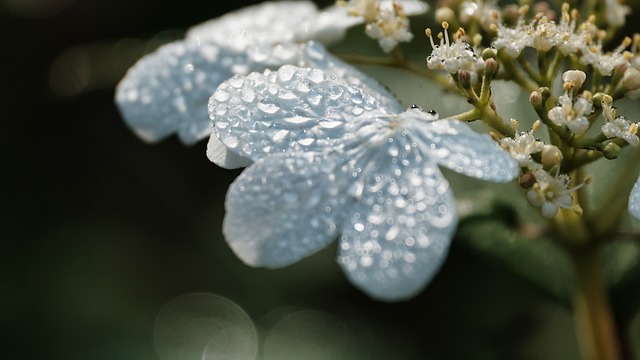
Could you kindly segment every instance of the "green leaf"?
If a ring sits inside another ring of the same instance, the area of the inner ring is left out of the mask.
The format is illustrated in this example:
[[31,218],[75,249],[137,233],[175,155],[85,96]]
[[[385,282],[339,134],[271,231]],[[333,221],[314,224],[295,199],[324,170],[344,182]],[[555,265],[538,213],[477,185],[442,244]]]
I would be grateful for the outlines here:
[[506,271],[510,271],[529,283],[537,290],[552,300],[567,308],[571,307],[573,288],[573,275],[569,260],[561,248],[545,237],[533,238],[526,238],[517,230],[496,219],[496,215],[501,216],[505,214],[504,206],[498,206],[495,211],[485,216],[475,216],[465,219],[460,223],[456,240],[479,254],[488,258],[502,265]]

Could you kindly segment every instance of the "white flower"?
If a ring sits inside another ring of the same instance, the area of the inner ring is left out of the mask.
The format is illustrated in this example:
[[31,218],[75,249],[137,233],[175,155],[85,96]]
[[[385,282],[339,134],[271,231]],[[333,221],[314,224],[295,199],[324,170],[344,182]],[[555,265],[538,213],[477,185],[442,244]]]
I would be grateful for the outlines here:
[[[426,34],[429,38],[433,51],[426,59],[428,68],[431,69],[445,70],[452,74],[456,73],[460,70],[467,70],[471,71],[475,69],[478,58],[470,44],[458,37],[455,41],[451,42],[447,31],[449,26],[447,22],[443,22],[442,25],[444,29],[443,33],[438,34],[440,41],[439,45],[435,44],[430,29],[426,28]],[[462,30],[460,34],[465,34]]]
[[531,154],[542,152],[544,145],[544,143],[533,136],[534,129],[526,132],[522,132],[514,137],[515,138],[506,137],[500,140],[500,144],[505,148],[518,163],[520,167],[527,167],[533,169],[541,166],[531,158]]
[[605,13],[606,15],[607,21],[611,26],[616,27],[620,27],[624,25],[626,16],[631,13],[631,7],[624,5],[618,0],[605,0],[606,9]]
[[608,138],[620,138],[626,141],[630,145],[634,147],[640,145],[640,140],[637,134],[638,128],[638,124],[629,122],[624,116],[617,116],[615,108],[612,105],[612,99],[610,96],[606,95],[603,100],[602,105],[605,122],[601,129],[602,133]]
[[551,219],[557,214],[559,208],[567,209],[571,209],[581,214],[581,209],[578,204],[574,206],[573,199],[570,194],[591,181],[589,180],[573,188],[569,188],[571,181],[568,175],[559,173],[556,167],[556,174],[553,176],[543,169],[538,169],[533,172],[536,182],[527,193],[527,198],[530,204],[541,209],[541,214],[544,218]]
[[[518,20],[516,25],[514,28],[506,27],[501,21],[496,25],[492,26],[492,29],[497,33],[496,37],[492,43],[492,46],[499,50],[503,48],[505,52],[509,57],[514,58],[518,57],[525,47],[532,45],[532,36],[534,29],[532,25],[526,23],[523,15],[521,15]],[[525,11],[520,11],[524,13]]]
[[446,255],[457,221],[455,200],[447,182],[438,169],[438,164],[469,176],[503,183],[517,177],[518,167],[515,161],[486,135],[475,133],[464,123],[449,119],[436,121],[436,115],[412,109],[402,113],[399,104],[390,98],[385,106],[378,100],[381,96],[359,86],[353,86],[320,70],[286,65],[279,70],[234,77],[221,85],[210,99],[209,109],[214,125],[213,135],[237,155],[255,161],[233,183],[228,192],[223,230],[229,246],[248,265],[276,268],[291,264],[325,247],[336,237],[340,239],[338,260],[350,281],[374,298],[391,301],[409,298],[422,290],[439,269]]
[[[220,83],[235,74],[246,74],[291,63],[301,66],[321,66],[308,61],[308,40],[314,40],[329,44],[341,39],[348,27],[364,22],[364,18],[348,16],[344,8],[335,6],[319,11],[311,1],[283,1],[279,2],[267,2],[242,9],[193,27],[189,30],[185,39],[161,47],[151,54],[144,57],[130,69],[116,89],[116,102],[126,123],[145,141],[158,141],[176,132],[184,144],[191,144],[208,136],[211,131],[206,106],[208,98]],[[411,14],[422,13],[427,8],[411,1],[404,0]],[[225,164],[225,148],[214,147],[210,154],[219,154],[215,163]],[[321,49],[323,58],[331,56]],[[322,47],[316,43],[313,48]],[[343,64],[336,60],[334,64]]]
[[548,112],[548,116],[551,121],[557,125],[562,126],[566,126],[570,130],[577,135],[581,135],[586,132],[590,124],[587,116],[593,112],[592,102],[581,96],[576,98],[575,103],[569,95],[566,93],[558,98],[558,105],[554,107]]
[[379,10],[375,21],[367,24],[365,30],[367,35],[372,38],[378,40],[380,46],[385,52],[389,52],[395,48],[399,42],[408,42],[413,38],[413,34],[410,32],[408,19],[400,3],[393,3],[392,9],[385,9]]
[[491,25],[496,23],[500,18],[500,13],[496,5],[496,1],[471,0],[462,2],[460,6],[460,22],[465,26],[469,24],[472,19],[479,22],[485,30],[489,30]]

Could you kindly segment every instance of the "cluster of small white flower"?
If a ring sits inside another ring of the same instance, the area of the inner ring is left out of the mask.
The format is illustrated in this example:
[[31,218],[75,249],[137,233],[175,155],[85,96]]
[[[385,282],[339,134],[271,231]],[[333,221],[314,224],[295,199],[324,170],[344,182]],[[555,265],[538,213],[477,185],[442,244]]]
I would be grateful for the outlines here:
[[[513,27],[504,24],[501,18],[491,28],[497,33],[492,45],[498,49],[504,49],[506,54],[512,58],[518,57],[527,46],[542,52],[549,52],[553,47],[566,56],[575,56],[581,64],[593,66],[601,75],[610,76],[616,67],[629,64],[631,53],[625,50],[631,45],[631,39],[625,39],[617,48],[610,52],[604,52],[603,47],[603,41],[607,35],[606,31],[599,29],[595,24],[595,16],[591,16],[585,21],[578,24],[579,14],[577,10],[571,10],[568,4],[563,4],[560,21],[556,22],[543,13],[538,13],[531,21],[526,21],[526,16],[529,12],[529,6],[524,6],[520,8],[517,24]],[[619,11],[615,21],[616,27],[624,24],[625,11]],[[614,7],[613,11],[627,8]]]

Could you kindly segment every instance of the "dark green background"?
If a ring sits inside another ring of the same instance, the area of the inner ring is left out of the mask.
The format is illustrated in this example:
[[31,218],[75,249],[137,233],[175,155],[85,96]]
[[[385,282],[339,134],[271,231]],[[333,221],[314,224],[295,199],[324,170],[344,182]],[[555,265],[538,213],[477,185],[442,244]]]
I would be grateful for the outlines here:
[[266,315],[282,307],[320,310],[342,320],[354,341],[344,358],[403,359],[574,359],[578,352],[569,311],[528,288],[522,280],[471,249],[454,242],[449,258],[439,276],[421,295],[411,301],[395,304],[375,303],[348,284],[334,260],[335,245],[287,269],[272,271],[249,268],[236,259],[224,242],[220,232],[226,188],[239,172],[220,169],[205,159],[205,142],[186,148],[173,137],[154,145],[144,144],[125,127],[113,103],[113,87],[133,61],[158,43],[182,36],[179,31],[249,2],[219,2],[208,0],[74,0],[62,13],[33,20],[11,12],[6,1],[0,9],[0,165],[0,359],[157,359],[153,343],[154,320],[162,306],[175,297],[192,292],[214,293],[227,297],[245,309],[259,327],[263,338],[274,322]]

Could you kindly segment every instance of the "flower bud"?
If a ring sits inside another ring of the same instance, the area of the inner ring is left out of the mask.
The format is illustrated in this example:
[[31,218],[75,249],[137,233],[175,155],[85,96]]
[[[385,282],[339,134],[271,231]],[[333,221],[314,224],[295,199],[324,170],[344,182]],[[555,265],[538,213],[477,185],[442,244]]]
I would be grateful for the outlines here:
[[487,59],[486,59],[484,64],[485,74],[488,76],[492,77],[498,72],[499,68],[499,62],[497,61],[493,58],[489,58]]
[[491,58],[492,59],[497,59],[497,51],[496,49],[492,47],[488,47],[483,50],[481,55],[482,59],[486,61],[487,60]]
[[563,155],[559,148],[555,145],[545,144],[542,149],[541,154],[541,160],[543,165],[547,167],[552,167],[560,164],[563,159]]
[[435,15],[436,20],[440,23],[445,21],[450,22],[454,22],[456,21],[456,17],[454,12],[450,7],[446,6],[441,6],[443,7],[440,7],[436,10]]
[[461,70],[459,71],[458,72],[458,82],[459,80],[461,86],[465,89],[470,89],[471,87],[471,74],[469,71],[465,70]]
[[581,88],[583,84],[586,79],[586,75],[583,71],[577,70],[571,70],[564,72],[562,78],[565,84],[569,84],[571,88],[576,89],[576,90]]
[[547,87],[542,87],[538,90],[542,98],[542,104],[543,104],[548,100],[551,95],[551,90]]
[[607,143],[602,151],[605,158],[610,160],[615,159],[620,155],[621,149],[617,144],[613,142],[608,142],[610,143]]
[[531,93],[529,100],[531,104],[535,107],[541,107],[543,103],[541,92],[535,91]]
[[622,80],[622,82],[624,86],[627,90],[636,90],[640,88],[640,71],[634,68],[628,68],[624,73]]
[[523,188],[527,189],[532,188],[537,181],[535,176],[533,172],[529,171],[527,172],[526,172],[521,175],[520,176],[518,180],[520,186]]
[[602,107],[602,103],[606,94],[601,92],[598,92],[592,96],[592,102],[595,108],[600,108]]

